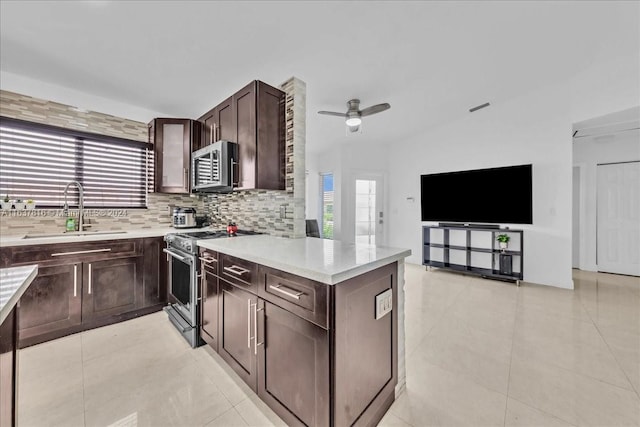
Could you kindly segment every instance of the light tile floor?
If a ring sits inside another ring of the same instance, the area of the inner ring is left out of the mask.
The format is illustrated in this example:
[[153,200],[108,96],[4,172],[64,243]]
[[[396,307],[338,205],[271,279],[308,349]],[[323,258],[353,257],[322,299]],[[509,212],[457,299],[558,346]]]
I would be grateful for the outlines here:
[[[426,272],[423,267],[406,264],[407,390],[399,397],[380,424],[384,426],[607,426],[640,425],[640,278],[574,271],[575,291],[524,284],[519,289],[513,285],[440,271]],[[207,345],[192,351],[161,312],[130,321],[81,333],[20,351],[19,426],[267,426],[283,424]]]

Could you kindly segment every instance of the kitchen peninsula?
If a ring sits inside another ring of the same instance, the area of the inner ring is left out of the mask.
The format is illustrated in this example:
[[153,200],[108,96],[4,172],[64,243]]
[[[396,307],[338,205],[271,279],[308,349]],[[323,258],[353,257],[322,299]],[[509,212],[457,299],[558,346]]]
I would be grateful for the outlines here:
[[0,426],[12,426],[16,424],[17,371],[18,367],[17,354],[18,339],[17,335],[18,313],[16,305],[37,274],[39,268],[35,265],[0,269]]
[[290,239],[262,235],[198,241],[202,263],[202,317],[201,336],[268,405],[290,425],[376,425],[404,386],[404,258],[411,254],[409,250],[353,244],[315,238]]

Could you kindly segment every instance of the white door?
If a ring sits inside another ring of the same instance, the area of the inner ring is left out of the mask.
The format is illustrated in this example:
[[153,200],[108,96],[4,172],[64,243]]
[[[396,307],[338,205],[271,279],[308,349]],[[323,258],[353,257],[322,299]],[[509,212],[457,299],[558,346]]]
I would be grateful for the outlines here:
[[580,268],[580,196],[581,187],[580,176],[580,167],[574,166],[573,169],[573,193],[572,214],[573,218],[572,223],[572,268]]
[[598,271],[621,274],[640,276],[640,162],[623,163],[598,165],[597,170],[597,259]]
[[383,232],[384,228],[383,195],[383,181],[381,177],[369,176],[371,177],[356,177],[355,182],[355,243],[359,244],[382,245],[384,239]]

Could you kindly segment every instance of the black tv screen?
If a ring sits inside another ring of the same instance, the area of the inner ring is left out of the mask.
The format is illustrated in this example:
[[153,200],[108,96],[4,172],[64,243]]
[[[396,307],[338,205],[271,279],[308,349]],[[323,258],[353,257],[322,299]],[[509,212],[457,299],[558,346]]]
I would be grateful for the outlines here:
[[421,176],[421,213],[422,221],[431,221],[473,223],[522,224],[532,224],[532,164],[525,165],[431,174]]

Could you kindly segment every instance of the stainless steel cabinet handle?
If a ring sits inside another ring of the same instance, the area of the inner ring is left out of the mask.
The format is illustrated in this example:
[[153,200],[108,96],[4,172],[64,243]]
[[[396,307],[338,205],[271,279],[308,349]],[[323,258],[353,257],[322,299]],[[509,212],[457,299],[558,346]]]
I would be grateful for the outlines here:
[[257,355],[257,348],[258,346],[264,344],[262,343],[258,343],[258,322],[257,318],[258,312],[264,310],[261,308],[259,309],[257,308],[258,304],[256,303],[257,304],[253,304],[254,308],[254,335],[255,333],[254,340],[254,355]]
[[225,267],[223,268],[224,270],[239,276],[241,276],[245,273],[247,273],[250,271],[248,270],[236,265],[234,265],[230,267]]
[[216,263],[219,261],[215,258],[211,257],[199,257],[200,260],[206,264]]
[[204,303],[206,300],[206,295],[207,291],[206,286],[206,275],[204,272],[197,276],[201,278],[201,291],[202,297],[201,299]]
[[82,254],[94,253],[105,252],[110,252],[112,248],[106,248],[104,249],[87,250],[81,251],[76,251],[59,253],[55,253],[51,254],[52,257]]
[[74,266],[74,297],[77,297],[77,276],[78,266],[76,263]]
[[247,300],[247,343],[249,350],[251,347],[251,300]]
[[275,291],[295,299],[299,300],[300,296],[304,294],[304,292],[297,292],[295,291],[291,292],[287,289],[290,289],[282,286],[283,285],[277,284],[279,285],[269,285],[269,288]]
[[183,168],[183,186],[187,185],[188,179],[188,172],[187,168]]
[[92,292],[92,265],[90,262],[88,265],[89,270],[88,271],[88,294],[90,295]]
[[211,127],[210,136],[210,144],[214,143],[213,142],[213,137],[215,130],[215,126],[216,126],[214,122]]

